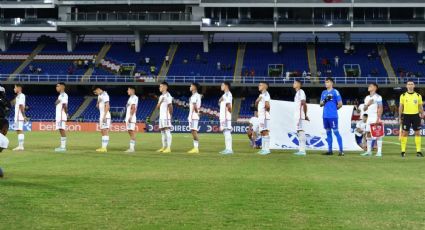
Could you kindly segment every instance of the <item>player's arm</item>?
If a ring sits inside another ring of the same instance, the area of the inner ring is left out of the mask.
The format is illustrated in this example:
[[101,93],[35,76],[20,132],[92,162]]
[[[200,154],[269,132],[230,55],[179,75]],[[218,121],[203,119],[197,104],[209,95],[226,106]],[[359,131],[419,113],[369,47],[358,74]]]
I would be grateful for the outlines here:
[[156,109],[159,109],[161,104],[163,100],[163,97],[160,97],[158,102],[156,106]]
[[256,99],[255,103],[255,107],[257,107],[259,102],[260,102],[261,98],[261,95],[258,95],[260,96]]
[[325,104],[325,99],[323,93],[322,93],[320,101],[320,107],[323,107]]
[[305,115],[305,120],[309,121],[307,120],[309,120],[307,113],[308,109],[307,110],[307,105],[306,100],[302,100],[301,103],[301,104],[303,107],[303,111]]
[[199,112],[199,110],[197,106],[197,105],[196,101],[195,103],[192,103],[193,109],[194,112],[197,113]]
[[231,103],[227,103],[226,105],[226,109],[231,113],[232,113],[232,107]]
[[377,114],[378,116],[378,121],[380,121],[383,113],[383,106],[382,102],[378,104]]
[[418,104],[419,114],[422,119],[423,117],[423,111],[424,113],[423,107],[423,103],[422,98],[419,94],[419,99]]
[[57,105],[61,102],[60,101],[58,98],[55,102],[55,105]]
[[107,114],[110,110],[110,105],[109,101],[107,102],[105,102],[104,115],[104,117],[105,119]]
[[128,122],[130,123],[132,118],[135,114],[136,110],[136,105],[134,104],[132,104],[130,108],[130,113]]
[[400,96],[399,111],[399,123],[402,124],[402,122],[403,116],[402,116],[404,111],[403,96],[403,95]]
[[342,107],[343,105],[341,100],[339,101],[338,101],[337,105],[337,109],[343,108]]
[[270,112],[270,103],[271,102],[267,101],[265,103],[265,110],[268,112]]
[[64,112],[67,114],[68,114],[68,107],[67,103],[64,103],[62,107]]
[[168,111],[170,115],[170,120],[173,114],[173,108],[172,103],[169,103],[168,106]]
[[19,106],[19,110],[22,114],[25,121],[27,118],[25,114],[25,106],[22,104],[20,104]]
[[336,91],[336,97],[337,105],[337,109],[343,108],[342,107],[343,104],[342,103],[341,93],[340,95],[339,91]]

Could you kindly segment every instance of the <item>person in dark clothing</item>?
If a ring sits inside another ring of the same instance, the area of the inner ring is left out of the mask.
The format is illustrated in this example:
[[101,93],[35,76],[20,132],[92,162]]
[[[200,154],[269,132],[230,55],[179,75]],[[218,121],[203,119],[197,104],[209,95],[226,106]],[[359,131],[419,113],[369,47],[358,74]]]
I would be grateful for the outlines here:
[[6,97],[5,89],[4,88],[0,86],[0,119],[4,118],[6,119],[8,118],[10,114],[11,104],[9,100]]

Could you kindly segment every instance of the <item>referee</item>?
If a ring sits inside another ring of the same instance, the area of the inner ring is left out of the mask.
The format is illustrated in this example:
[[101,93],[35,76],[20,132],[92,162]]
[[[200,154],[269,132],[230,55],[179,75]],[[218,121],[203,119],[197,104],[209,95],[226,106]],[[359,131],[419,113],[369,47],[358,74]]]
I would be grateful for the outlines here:
[[406,148],[408,135],[411,128],[415,131],[415,141],[416,147],[417,157],[423,157],[423,154],[421,152],[421,118],[423,118],[423,107],[422,96],[414,91],[415,85],[413,81],[409,80],[407,83],[407,92],[403,93],[400,97],[399,114],[399,121],[402,126],[401,147],[401,156],[405,157]]

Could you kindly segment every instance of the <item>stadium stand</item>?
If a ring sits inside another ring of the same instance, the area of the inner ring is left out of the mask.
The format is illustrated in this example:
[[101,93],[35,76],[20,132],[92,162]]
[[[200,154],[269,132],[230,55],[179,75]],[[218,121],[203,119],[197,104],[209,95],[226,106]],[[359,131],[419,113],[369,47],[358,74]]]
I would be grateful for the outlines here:
[[414,45],[409,43],[393,43],[391,44],[386,44],[386,48],[390,57],[393,68],[397,75],[400,79],[417,78],[423,77],[425,72],[425,56],[422,54],[418,54]]

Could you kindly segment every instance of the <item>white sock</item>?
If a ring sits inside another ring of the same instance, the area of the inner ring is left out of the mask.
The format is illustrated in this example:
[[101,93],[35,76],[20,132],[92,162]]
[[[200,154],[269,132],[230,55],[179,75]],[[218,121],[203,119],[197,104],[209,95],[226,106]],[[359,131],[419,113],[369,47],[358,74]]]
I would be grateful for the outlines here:
[[66,148],[67,137],[61,137],[60,142],[60,147],[62,148]]
[[167,148],[171,148],[172,140],[171,130],[168,129],[164,132],[166,133],[167,147]]
[[165,131],[161,131],[162,141],[162,147],[165,148],[167,147],[167,140],[166,136]]
[[299,146],[299,151],[301,152],[305,152],[306,148],[306,136],[304,131],[300,131],[298,132]]
[[377,154],[380,155],[382,154],[382,138],[381,137],[377,139]]
[[367,136],[367,152],[370,153],[371,153],[372,149],[372,138],[368,138]]
[[262,150],[269,151],[270,149],[270,137],[268,134],[267,136],[263,136],[262,139]]
[[133,140],[130,140],[130,145],[129,143],[130,149],[130,150],[134,150],[135,148],[135,142],[137,141]]
[[107,148],[109,141],[109,136],[102,136],[102,148]]
[[226,150],[228,150],[232,151],[232,138],[231,131],[229,130],[225,130],[223,131],[225,139],[225,144]]
[[194,149],[195,148],[199,148],[199,141],[197,140],[193,140]]
[[24,134],[18,134],[18,146],[22,148],[24,147],[24,141],[25,137]]

